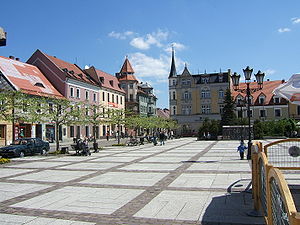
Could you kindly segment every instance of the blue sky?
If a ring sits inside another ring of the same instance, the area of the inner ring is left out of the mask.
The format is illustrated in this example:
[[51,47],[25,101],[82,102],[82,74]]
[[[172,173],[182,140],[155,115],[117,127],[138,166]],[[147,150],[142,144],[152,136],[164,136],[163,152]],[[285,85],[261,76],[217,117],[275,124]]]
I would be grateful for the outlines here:
[[181,73],[185,62],[191,73],[225,71],[230,68],[234,72],[242,73],[242,69],[248,65],[254,68],[254,72],[261,70],[266,72],[266,77],[271,80],[288,79],[291,75],[300,71],[300,0],[225,0],[130,0],[126,1],[118,0],[103,1],[91,0],[87,1],[77,0],[68,1],[59,0],[43,1],[31,0],[19,1],[2,1],[0,26],[8,33],[7,47],[0,47],[0,55],[5,56],[13,55],[25,62],[37,48],[41,50],[71,63],[76,63],[80,66],[92,65],[111,74],[118,73],[127,54],[136,73],[136,77],[141,81],[151,83],[155,90],[158,97],[158,107],[168,107],[168,88],[167,79],[170,67],[170,45],[174,44],[176,51],[176,57],[177,71]]

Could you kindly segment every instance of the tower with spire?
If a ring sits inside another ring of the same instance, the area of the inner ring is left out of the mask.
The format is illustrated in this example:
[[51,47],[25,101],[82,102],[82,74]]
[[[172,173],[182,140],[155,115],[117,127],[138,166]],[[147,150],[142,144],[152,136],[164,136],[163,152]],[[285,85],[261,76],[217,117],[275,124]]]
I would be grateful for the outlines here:
[[169,78],[169,104],[170,116],[174,118],[176,116],[177,112],[177,95],[176,91],[177,79],[177,75],[175,61],[175,55],[174,46],[172,46],[172,53],[171,66],[169,75],[168,80]]

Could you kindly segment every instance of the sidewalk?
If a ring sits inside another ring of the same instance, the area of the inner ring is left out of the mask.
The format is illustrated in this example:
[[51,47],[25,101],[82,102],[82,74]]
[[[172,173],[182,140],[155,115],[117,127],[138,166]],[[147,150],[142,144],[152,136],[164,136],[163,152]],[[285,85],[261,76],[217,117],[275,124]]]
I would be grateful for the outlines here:
[[[169,225],[173,224],[242,225],[264,224],[262,218],[248,217],[247,213],[251,211],[253,207],[251,192],[251,172],[248,160],[239,160],[239,155],[236,151],[239,141],[195,141],[195,138],[182,138],[168,141],[165,146],[155,146],[151,144],[129,147],[109,147],[89,156],[39,156],[16,159],[10,164],[0,166],[0,225],[6,225],[37,224],[41,225],[52,224],[80,224],[84,225],[99,224],[128,224],[132,225],[153,224]],[[108,142],[104,140],[100,142],[104,144]]]

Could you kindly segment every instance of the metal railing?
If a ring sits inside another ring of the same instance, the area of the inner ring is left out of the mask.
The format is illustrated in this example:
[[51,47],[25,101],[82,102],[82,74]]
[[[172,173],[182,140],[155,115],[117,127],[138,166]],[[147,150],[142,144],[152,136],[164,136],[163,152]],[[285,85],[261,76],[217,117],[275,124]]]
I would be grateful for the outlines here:
[[284,177],[281,170],[300,170],[300,147],[300,139],[285,139],[268,144],[263,147],[261,142],[254,142],[252,149],[252,177],[253,187],[254,209],[261,211],[267,225],[300,225],[300,214],[296,209],[292,194]]

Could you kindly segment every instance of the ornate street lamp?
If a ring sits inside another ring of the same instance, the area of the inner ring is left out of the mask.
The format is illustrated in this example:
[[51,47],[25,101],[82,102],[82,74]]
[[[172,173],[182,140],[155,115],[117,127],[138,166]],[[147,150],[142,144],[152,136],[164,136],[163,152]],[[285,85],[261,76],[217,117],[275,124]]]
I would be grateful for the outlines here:
[[233,84],[235,92],[236,91],[244,93],[246,90],[247,108],[247,113],[249,129],[248,130],[248,144],[247,159],[250,160],[251,158],[251,148],[252,144],[251,127],[251,112],[250,108],[251,102],[251,93],[253,93],[257,91],[262,89],[263,85],[263,81],[265,74],[263,73],[259,70],[255,75],[258,86],[258,88],[256,89],[250,89],[251,76],[253,71],[248,65],[243,71],[245,78],[247,87],[245,88],[247,89],[240,89],[239,87],[239,83],[240,75],[236,73],[234,73],[231,77]]

